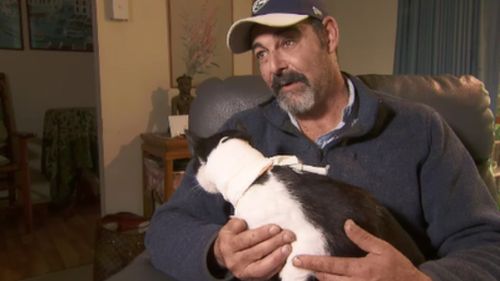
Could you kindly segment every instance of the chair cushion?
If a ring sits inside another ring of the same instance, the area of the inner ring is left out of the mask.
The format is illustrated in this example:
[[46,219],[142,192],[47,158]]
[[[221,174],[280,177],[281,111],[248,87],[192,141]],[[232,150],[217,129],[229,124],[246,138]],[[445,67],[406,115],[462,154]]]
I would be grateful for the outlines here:
[[[196,97],[191,105],[189,117],[189,129],[200,136],[206,137],[215,133],[224,123],[230,117],[234,114],[241,111],[257,105],[263,102],[271,97],[271,91],[259,76],[233,76],[223,80],[216,78],[211,78],[203,82],[197,89]],[[210,119],[210,123],[205,121]]]

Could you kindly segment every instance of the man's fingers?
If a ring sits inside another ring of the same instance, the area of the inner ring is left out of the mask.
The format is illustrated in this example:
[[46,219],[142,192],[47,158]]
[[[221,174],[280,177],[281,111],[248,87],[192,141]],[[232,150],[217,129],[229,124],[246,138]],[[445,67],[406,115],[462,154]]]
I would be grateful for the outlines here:
[[231,218],[221,230],[230,232],[234,234],[237,234],[242,232],[247,229],[247,225],[245,221],[241,219],[235,218]]
[[271,238],[276,236],[282,232],[282,229],[276,225],[271,224],[269,225],[262,226],[256,229],[248,230],[246,223],[244,220],[233,218],[222,228],[219,235],[222,236],[231,236],[235,238],[230,241],[226,241],[226,243],[230,243],[232,245],[226,245],[236,251],[242,251],[246,249],[251,248],[262,242],[263,242]]
[[265,276],[268,280],[273,276],[279,272],[285,263],[288,256],[291,253],[292,249],[291,245],[287,244],[278,248],[273,251],[268,255],[261,259],[249,265],[248,272],[252,272],[259,276]]
[[253,247],[249,248],[241,253],[251,260],[259,260],[273,252],[277,249],[284,246],[288,245],[294,241],[295,241],[295,236],[291,231],[284,230],[277,235],[261,242]]
[[325,273],[316,273],[315,276],[319,281],[353,281],[353,278],[351,277],[336,275],[329,274]]
[[363,229],[359,226],[352,220],[348,218],[345,223],[344,227],[346,234],[350,240],[363,250],[368,253],[381,254],[386,245],[386,242],[380,239]]
[[232,272],[234,276],[240,279],[259,280],[269,279],[281,269],[292,249],[290,244],[295,240],[295,235],[291,232],[287,230],[283,230],[276,225],[270,224],[253,229],[249,229],[245,221],[239,219],[233,218],[224,225],[220,230],[214,245],[214,255],[218,263]]
[[281,228],[275,225],[267,225],[255,229],[249,230],[239,234],[237,248],[240,250],[246,249],[254,246],[280,233],[282,230]]
[[358,258],[342,258],[327,256],[316,256],[302,255],[294,258],[293,261],[294,266],[310,270],[315,272],[319,272],[338,275],[351,276],[352,272],[358,269],[359,265]]

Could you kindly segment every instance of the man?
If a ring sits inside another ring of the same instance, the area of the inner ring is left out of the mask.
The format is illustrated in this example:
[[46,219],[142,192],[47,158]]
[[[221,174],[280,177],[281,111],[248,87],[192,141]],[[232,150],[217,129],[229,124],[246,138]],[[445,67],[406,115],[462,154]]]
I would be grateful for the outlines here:
[[[259,63],[262,77],[275,94],[274,99],[255,108],[232,117],[224,127],[233,128],[241,122],[252,135],[257,148],[267,156],[278,154],[294,154],[309,165],[330,165],[329,176],[367,190],[391,210],[416,241],[428,260],[417,268],[392,246],[369,234],[349,220],[344,224],[347,236],[368,254],[361,258],[304,256],[294,257],[295,266],[312,270],[320,280],[500,280],[500,215],[465,148],[440,117],[428,108],[372,92],[357,79],[340,71],[336,52],[339,40],[339,31],[335,19],[327,15],[320,0],[263,0],[254,2],[252,17],[235,22],[228,33],[228,47],[236,53],[252,50]],[[179,280],[209,280],[214,279],[267,280],[279,272],[291,250],[294,234],[275,225],[267,225],[257,229],[248,229],[244,221],[230,217],[231,211],[221,197],[201,192],[189,169],[184,181],[170,201],[156,212],[146,238],[147,248],[156,267]]]

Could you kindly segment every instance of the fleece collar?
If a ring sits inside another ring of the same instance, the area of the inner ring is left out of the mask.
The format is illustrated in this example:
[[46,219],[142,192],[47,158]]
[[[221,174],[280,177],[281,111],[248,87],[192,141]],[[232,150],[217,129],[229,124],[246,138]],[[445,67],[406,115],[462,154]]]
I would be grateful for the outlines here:
[[[376,125],[377,118],[381,109],[381,102],[377,93],[370,89],[358,78],[346,73],[342,73],[353,83],[356,96],[355,101],[353,106],[352,119],[343,129],[339,138],[354,138],[363,136],[371,132]],[[265,103],[261,105],[261,109],[265,117],[274,125],[289,133],[300,136],[301,132],[293,125],[287,113],[280,108],[276,100],[273,97],[270,102]]]

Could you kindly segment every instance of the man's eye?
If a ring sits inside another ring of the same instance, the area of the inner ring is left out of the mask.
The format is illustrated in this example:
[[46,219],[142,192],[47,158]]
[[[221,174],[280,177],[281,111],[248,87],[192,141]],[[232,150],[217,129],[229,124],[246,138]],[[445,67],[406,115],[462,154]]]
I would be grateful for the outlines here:
[[257,51],[256,53],[255,51],[255,56],[257,60],[260,60],[264,58],[266,54],[266,52],[264,51]]
[[284,40],[282,44],[282,46],[286,48],[294,46],[295,42],[292,40]]

